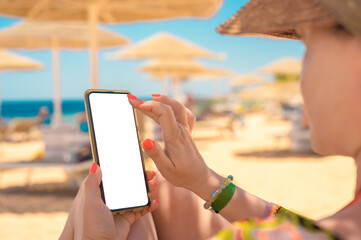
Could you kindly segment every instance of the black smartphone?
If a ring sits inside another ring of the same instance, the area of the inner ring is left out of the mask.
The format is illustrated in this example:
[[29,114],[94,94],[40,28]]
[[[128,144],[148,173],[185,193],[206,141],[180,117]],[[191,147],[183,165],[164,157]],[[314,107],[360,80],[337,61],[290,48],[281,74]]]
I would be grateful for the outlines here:
[[135,111],[128,101],[128,91],[102,90],[87,90],[84,95],[90,136],[93,159],[101,168],[102,172],[102,181],[100,187],[103,199],[105,203],[114,214],[119,214],[127,212],[141,211],[147,208],[150,204],[144,166],[144,162],[142,152],[140,145],[139,136]]

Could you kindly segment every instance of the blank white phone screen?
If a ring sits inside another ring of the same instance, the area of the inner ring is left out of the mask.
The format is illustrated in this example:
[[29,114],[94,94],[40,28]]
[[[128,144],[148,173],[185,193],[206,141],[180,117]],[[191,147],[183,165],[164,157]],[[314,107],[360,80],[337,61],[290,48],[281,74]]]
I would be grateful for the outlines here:
[[142,206],[148,204],[148,199],[145,179],[142,164],[135,121],[132,107],[128,101],[127,94],[117,93],[102,93],[92,92],[89,96],[90,107],[94,130],[99,162],[102,172],[102,180],[105,202],[111,210]]

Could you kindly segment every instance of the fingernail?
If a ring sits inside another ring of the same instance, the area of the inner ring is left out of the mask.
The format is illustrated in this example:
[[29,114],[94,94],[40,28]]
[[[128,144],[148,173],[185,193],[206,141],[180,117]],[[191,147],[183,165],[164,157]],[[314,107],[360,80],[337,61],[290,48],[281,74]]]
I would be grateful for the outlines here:
[[153,182],[153,183],[156,187],[158,184],[158,183],[154,181]]
[[136,106],[139,106],[143,104],[145,102],[143,101],[138,103],[137,102]]
[[150,95],[153,97],[160,97],[161,95],[162,94],[154,93]]
[[160,200],[158,199],[154,200],[158,203],[160,203]]
[[153,148],[154,144],[154,141],[150,139],[147,139],[143,141],[143,147],[149,150]]
[[95,173],[97,169],[98,166],[97,163],[93,162],[92,164],[89,172],[91,173]]
[[155,172],[157,171],[152,171],[152,172],[154,176],[155,177],[157,173]]
[[127,97],[132,100],[134,100],[138,98],[136,96],[131,94],[127,94]]

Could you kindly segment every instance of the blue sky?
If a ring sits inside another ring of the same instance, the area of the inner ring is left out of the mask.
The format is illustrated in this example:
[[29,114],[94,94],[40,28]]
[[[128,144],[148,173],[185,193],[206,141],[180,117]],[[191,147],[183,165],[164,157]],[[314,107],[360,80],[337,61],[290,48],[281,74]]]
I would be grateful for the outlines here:
[[[223,6],[213,18],[204,20],[187,19],[155,22],[112,25],[101,24],[101,26],[128,37],[133,43],[159,32],[168,32],[215,52],[224,52],[228,55],[225,61],[200,61],[209,66],[219,66],[240,73],[245,73],[253,71],[264,65],[281,57],[290,56],[299,58],[303,55],[304,47],[300,42],[259,37],[244,37],[224,36],[219,34],[215,31],[216,27],[233,15],[246,1],[242,0],[225,0]],[[49,51],[19,51],[15,52],[42,62],[46,67],[44,71],[22,72],[6,72],[1,74],[1,94],[3,100],[36,100],[52,98],[52,74],[51,55]],[[160,83],[147,77],[135,70],[145,61],[112,61],[106,60],[106,54],[120,48],[99,51],[99,76],[100,88],[128,90],[139,96],[145,96],[153,93],[160,92]],[[62,95],[63,99],[81,99],[85,90],[90,87],[89,76],[89,56],[87,51],[65,51],[61,52],[61,69]],[[211,95],[213,90],[212,82],[193,82],[182,85],[185,91],[191,91],[198,97]],[[21,20],[0,17],[0,30],[15,24]],[[224,80],[221,85],[221,91],[226,92],[228,89]]]

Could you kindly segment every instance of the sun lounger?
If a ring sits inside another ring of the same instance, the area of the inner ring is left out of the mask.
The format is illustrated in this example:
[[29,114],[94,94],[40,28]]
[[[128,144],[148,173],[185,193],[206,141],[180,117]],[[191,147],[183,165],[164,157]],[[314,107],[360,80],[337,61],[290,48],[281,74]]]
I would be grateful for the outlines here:
[[292,122],[292,126],[289,133],[288,134],[274,135],[276,149],[280,144],[280,140],[285,139],[289,139],[291,144],[289,149],[293,152],[302,152],[304,153],[313,152],[310,139],[311,139],[310,133],[310,129],[303,126],[302,125],[302,111],[299,109],[295,108],[293,111],[289,111],[287,115],[287,119]]
[[76,153],[81,149],[87,146],[90,146],[90,142],[88,133],[81,132],[76,130],[72,125],[61,125],[61,126],[54,128],[50,126],[42,126],[40,129],[42,133],[45,146],[45,154],[44,159],[47,161],[57,162],[61,161],[66,162],[76,162]]
[[19,142],[20,141],[26,141],[34,138],[32,137],[34,136],[40,136],[32,133],[37,130],[37,127],[41,124],[42,120],[37,117],[33,117],[35,118],[15,118],[9,121],[8,125],[3,129],[3,139],[7,141]]

